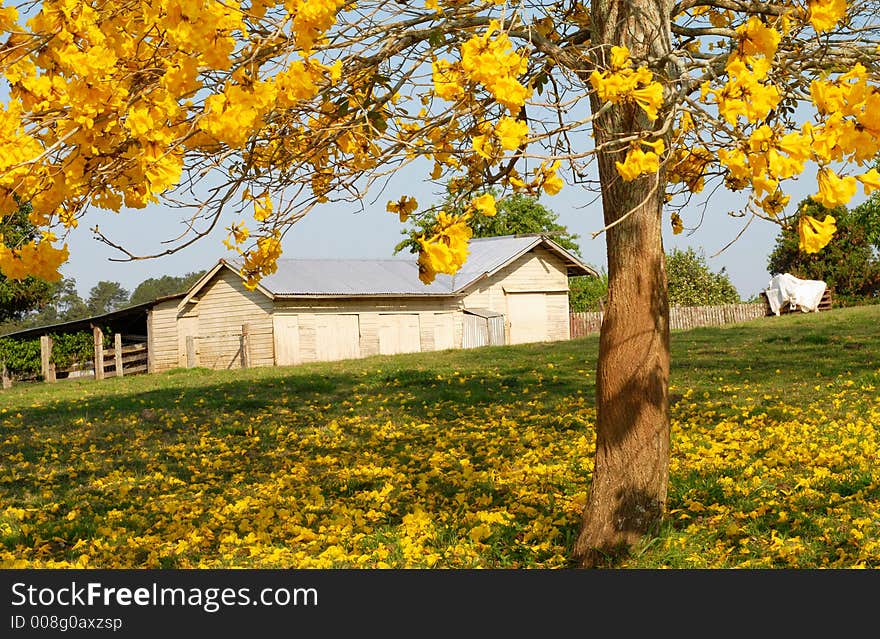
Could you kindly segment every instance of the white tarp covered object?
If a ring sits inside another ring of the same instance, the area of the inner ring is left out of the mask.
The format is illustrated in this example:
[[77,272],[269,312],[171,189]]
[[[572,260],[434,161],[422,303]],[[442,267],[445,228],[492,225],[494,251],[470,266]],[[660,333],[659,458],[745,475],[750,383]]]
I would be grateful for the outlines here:
[[764,292],[768,300],[771,310],[775,315],[779,315],[786,304],[790,304],[792,310],[798,309],[804,312],[816,312],[826,289],[826,283],[818,280],[808,280],[800,279],[790,274],[786,273],[773,276],[768,287]]

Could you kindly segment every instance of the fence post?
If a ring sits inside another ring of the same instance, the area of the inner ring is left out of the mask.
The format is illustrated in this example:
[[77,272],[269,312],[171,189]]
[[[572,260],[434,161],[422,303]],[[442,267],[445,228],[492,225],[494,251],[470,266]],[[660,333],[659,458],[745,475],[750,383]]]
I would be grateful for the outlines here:
[[121,378],[124,374],[122,356],[122,337],[120,333],[116,333],[114,337],[114,345],[115,367],[115,375]]
[[196,357],[194,337],[195,336],[189,335],[186,338],[186,348],[187,368],[192,368],[196,366]]
[[152,309],[148,309],[147,312],[146,322],[147,330],[147,340],[146,344],[147,350],[147,373],[155,373],[154,346],[154,336],[153,321],[154,315]]
[[243,368],[248,368],[250,365],[249,340],[249,324],[242,324],[241,343],[241,360]]
[[2,379],[2,388],[5,389],[11,388],[12,384],[12,381],[8,373],[8,370],[5,361],[1,361],[0,364],[0,379]]
[[103,333],[99,326],[93,326],[94,361],[95,380],[104,380],[104,365],[103,342]]
[[41,353],[41,371],[44,381],[51,382],[55,382],[55,374],[54,365],[50,364],[53,345],[53,339],[48,335],[42,335],[40,339]]

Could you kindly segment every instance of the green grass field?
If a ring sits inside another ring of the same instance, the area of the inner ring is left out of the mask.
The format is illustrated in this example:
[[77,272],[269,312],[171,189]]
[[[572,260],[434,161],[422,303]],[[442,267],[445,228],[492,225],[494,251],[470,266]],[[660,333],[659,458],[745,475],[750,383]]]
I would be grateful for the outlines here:
[[[598,339],[593,336],[567,342],[370,358],[340,363],[229,371],[185,370],[119,379],[19,385],[0,394],[0,567],[180,567],[314,567],[565,568],[589,482],[595,434],[594,381]],[[672,333],[672,457],[668,514],[658,535],[610,566],[622,568],[880,567],[880,391],[880,305],[768,318],[729,327]]]

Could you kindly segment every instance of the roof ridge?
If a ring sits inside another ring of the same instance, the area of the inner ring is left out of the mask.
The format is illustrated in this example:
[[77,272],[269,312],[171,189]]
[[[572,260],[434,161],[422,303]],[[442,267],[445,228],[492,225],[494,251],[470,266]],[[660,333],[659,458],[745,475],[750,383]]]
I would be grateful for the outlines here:
[[471,238],[470,242],[477,242],[493,240],[506,239],[511,239],[531,237],[542,237],[546,234],[540,233],[521,233],[519,234],[509,234],[500,236],[480,237],[475,238]]

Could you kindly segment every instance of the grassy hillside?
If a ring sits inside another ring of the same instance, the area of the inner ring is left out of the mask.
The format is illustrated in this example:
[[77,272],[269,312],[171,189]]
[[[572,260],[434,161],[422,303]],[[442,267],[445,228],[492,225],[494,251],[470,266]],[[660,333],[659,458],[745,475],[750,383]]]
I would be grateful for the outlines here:
[[[566,342],[371,358],[349,362],[231,371],[182,370],[129,378],[17,386],[0,396],[0,566],[55,567],[565,567],[592,470],[596,336]],[[880,306],[768,318],[736,326],[673,333],[672,412],[673,453],[668,516],[658,536],[614,567],[880,567],[878,442],[880,438]]]

